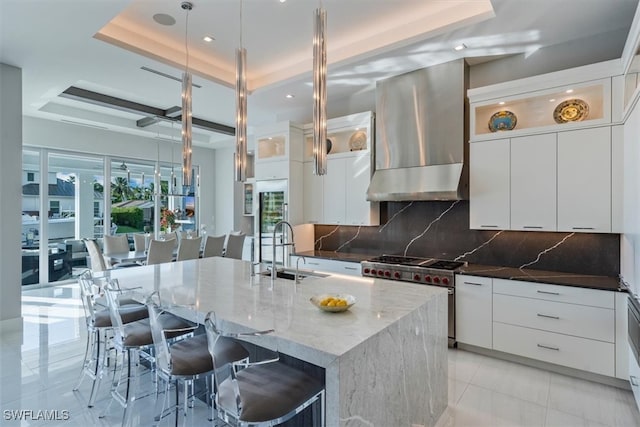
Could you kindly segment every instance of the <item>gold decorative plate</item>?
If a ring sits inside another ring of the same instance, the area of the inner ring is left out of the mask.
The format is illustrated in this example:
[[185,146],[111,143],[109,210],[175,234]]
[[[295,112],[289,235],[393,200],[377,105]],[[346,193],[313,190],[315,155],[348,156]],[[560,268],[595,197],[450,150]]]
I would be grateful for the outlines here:
[[489,120],[488,125],[490,132],[504,131],[508,131],[514,129],[517,123],[517,118],[515,114],[507,110],[502,110],[493,114]]
[[588,115],[589,111],[589,107],[587,103],[580,99],[571,99],[560,103],[556,107],[553,114],[554,120],[560,124],[564,123],[584,120]]
[[357,131],[350,137],[349,144],[350,151],[357,151],[361,150],[366,149],[367,137],[365,131]]

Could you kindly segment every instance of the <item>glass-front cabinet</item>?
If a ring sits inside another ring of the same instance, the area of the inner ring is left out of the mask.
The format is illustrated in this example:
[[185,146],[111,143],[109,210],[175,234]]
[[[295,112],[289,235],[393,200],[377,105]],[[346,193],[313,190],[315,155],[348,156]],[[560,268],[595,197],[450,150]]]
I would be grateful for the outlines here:
[[[568,130],[609,123],[611,122],[611,79],[607,78],[571,84],[562,84],[551,88],[519,93],[504,89],[470,96],[471,108],[470,128],[472,140],[484,140],[550,131]],[[490,91],[489,86],[480,91]],[[469,93],[479,93],[472,89]]]

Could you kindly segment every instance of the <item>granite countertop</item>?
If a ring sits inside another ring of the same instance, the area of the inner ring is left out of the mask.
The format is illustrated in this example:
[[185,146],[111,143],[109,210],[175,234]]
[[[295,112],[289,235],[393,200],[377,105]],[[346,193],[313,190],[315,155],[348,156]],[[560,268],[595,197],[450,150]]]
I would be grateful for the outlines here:
[[[460,269],[459,273],[478,276],[545,283],[613,291],[621,291],[626,292],[627,288],[617,277],[613,277],[561,272],[530,269],[520,269],[511,267],[491,266],[476,264],[470,264]],[[376,255],[370,255],[359,253],[344,253],[332,251],[322,251],[317,250],[296,253],[303,256],[350,262],[360,262],[374,257]]]
[[550,271],[504,267],[490,266],[475,264],[470,264],[460,269],[459,273],[478,276],[545,283],[578,287],[614,291],[627,291],[626,287],[617,277],[612,277]]

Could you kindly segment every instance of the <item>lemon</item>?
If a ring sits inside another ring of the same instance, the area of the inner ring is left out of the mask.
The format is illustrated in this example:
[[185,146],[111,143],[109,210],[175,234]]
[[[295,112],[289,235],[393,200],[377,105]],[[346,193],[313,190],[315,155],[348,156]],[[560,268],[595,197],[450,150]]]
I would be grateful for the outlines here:
[[336,304],[336,300],[332,299],[332,300],[328,302],[327,306],[330,307],[336,307],[337,303]]
[[341,299],[337,301],[336,306],[339,307],[343,307],[347,306],[347,301],[343,299]]

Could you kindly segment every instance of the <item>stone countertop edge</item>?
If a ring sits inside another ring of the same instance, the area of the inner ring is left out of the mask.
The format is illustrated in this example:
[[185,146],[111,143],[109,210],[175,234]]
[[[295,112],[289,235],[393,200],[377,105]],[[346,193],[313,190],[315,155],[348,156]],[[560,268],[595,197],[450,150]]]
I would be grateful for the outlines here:
[[618,278],[613,277],[561,272],[505,267],[490,266],[474,264],[469,264],[468,266],[462,267],[458,273],[468,275],[526,281],[569,286],[612,291],[627,292],[627,288]]
[[[476,264],[468,264],[457,273],[478,276],[544,283],[612,291],[626,292],[629,290],[620,279],[615,277],[582,274],[530,269],[522,269],[511,267],[492,266]],[[376,256],[358,253],[346,253],[316,250],[300,252],[295,255],[301,256],[358,263]]]

